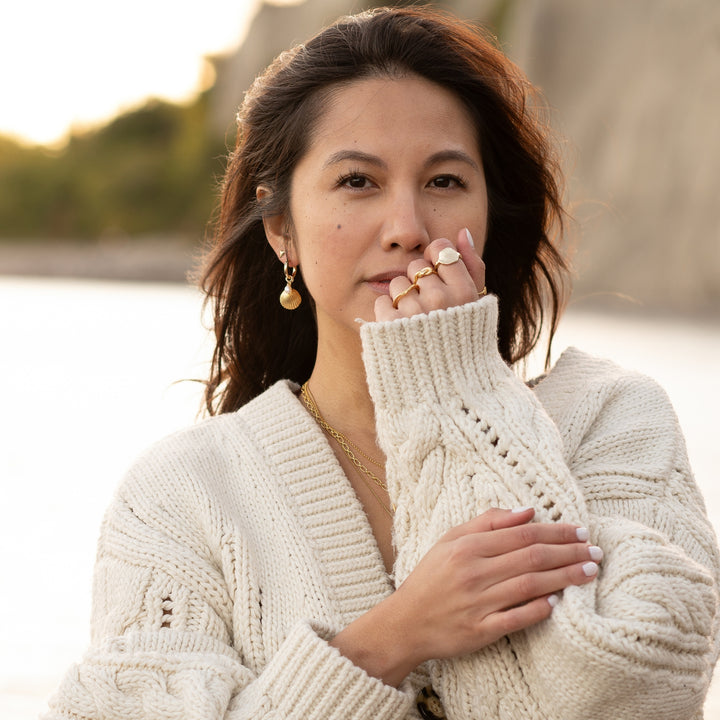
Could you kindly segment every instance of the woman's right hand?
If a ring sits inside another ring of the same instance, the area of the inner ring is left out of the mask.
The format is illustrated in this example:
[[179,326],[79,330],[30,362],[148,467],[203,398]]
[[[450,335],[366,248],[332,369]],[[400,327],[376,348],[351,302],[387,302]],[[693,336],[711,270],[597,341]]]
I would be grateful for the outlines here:
[[340,632],[331,643],[354,662],[385,682],[397,686],[413,669],[426,660],[460,656],[480,649],[505,635],[536,624],[551,615],[556,593],[569,586],[591,582],[597,573],[602,551],[587,544],[587,530],[568,524],[531,523],[535,511],[529,508],[516,511],[492,509],[447,533],[432,547],[394,594]]

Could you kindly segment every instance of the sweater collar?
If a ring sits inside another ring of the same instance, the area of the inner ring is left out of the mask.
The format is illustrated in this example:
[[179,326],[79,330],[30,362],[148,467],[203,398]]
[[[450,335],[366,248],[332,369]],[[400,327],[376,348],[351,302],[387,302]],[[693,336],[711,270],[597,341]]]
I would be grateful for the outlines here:
[[262,448],[267,462],[272,466],[280,493],[315,553],[327,586],[334,595],[334,604],[342,614],[342,621],[347,623],[369,610],[393,591],[394,587],[385,570],[377,543],[364,510],[325,436],[297,396],[298,385],[287,381],[279,381],[239,411]]

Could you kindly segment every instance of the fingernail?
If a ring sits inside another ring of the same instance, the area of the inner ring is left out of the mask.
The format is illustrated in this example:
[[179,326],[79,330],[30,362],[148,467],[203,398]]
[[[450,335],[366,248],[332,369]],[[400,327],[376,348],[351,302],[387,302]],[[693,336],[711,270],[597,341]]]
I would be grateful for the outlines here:
[[594,562],[588,562],[583,564],[582,568],[585,575],[589,577],[596,575],[598,571],[598,565]]
[[475,246],[474,240],[470,231],[468,228],[465,228],[467,239],[471,246],[474,248]]
[[547,600],[550,605],[552,608],[556,607],[559,602],[559,598],[557,595],[553,594],[549,596],[548,596]]
[[589,538],[589,531],[585,528],[576,528],[576,535],[578,540],[582,542],[586,542]]
[[511,512],[514,513],[520,513],[525,512],[531,509],[533,509],[529,506],[525,506],[521,507],[513,508]]
[[604,554],[601,548],[597,546],[589,546],[589,553],[592,560],[599,563],[602,559]]

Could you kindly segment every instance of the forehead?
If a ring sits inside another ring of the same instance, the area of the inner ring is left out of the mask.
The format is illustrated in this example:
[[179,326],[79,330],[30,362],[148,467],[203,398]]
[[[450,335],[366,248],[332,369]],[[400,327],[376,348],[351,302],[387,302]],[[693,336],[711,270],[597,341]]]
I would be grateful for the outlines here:
[[410,149],[421,151],[424,146],[431,146],[435,150],[437,145],[461,146],[468,152],[472,150],[478,153],[478,132],[470,113],[462,101],[452,92],[426,79],[411,74],[399,77],[373,77],[361,79],[332,88],[320,103],[320,111],[311,134],[308,152],[332,152],[332,146],[340,145],[345,149],[362,146],[363,150]]

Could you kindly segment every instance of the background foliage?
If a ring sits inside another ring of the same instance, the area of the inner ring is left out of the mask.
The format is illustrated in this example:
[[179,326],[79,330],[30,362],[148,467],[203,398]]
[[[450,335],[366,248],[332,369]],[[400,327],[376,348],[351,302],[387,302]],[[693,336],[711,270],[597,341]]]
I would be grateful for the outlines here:
[[208,98],[204,93],[193,103],[184,106],[153,100],[139,108],[119,116],[106,125],[88,132],[73,134],[65,146],[55,151],[42,147],[23,146],[7,138],[0,138],[0,239],[59,238],[89,239],[104,235],[133,235],[156,233],[190,236],[201,236],[214,206],[218,180],[223,171],[224,139],[213,135],[207,122]]

